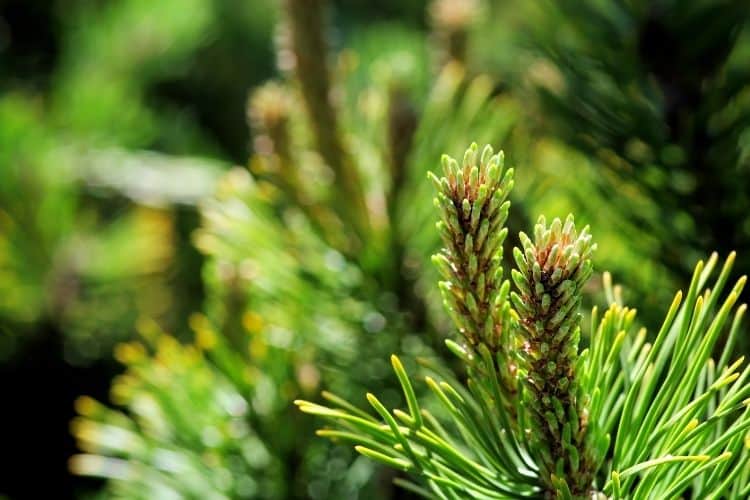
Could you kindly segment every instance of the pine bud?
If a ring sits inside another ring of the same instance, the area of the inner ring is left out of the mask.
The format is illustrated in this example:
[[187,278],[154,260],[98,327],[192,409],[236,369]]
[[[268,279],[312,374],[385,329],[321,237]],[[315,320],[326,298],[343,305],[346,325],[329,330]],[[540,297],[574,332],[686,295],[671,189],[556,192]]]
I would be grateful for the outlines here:
[[510,395],[516,392],[515,364],[511,370],[510,351],[515,343],[510,321],[516,321],[508,302],[510,284],[503,284],[502,245],[507,235],[507,228],[503,227],[507,219],[510,203],[506,200],[511,188],[512,170],[504,171],[503,154],[495,154],[489,144],[480,151],[475,143],[466,150],[461,163],[445,155],[441,159],[443,177],[439,179],[432,173],[430,178],[437,191],[436,203],[440,210],[441,219],[438,226],[445,248],[433,260],[446,281],[440,287],[446,305],[457,329],[463,337],[470,352],[489,352],[497,365],[488,369],[495,370],[506,397],[503,403],[513,419],[515,414]]
[[[436,204],[440,208],[441,220],[438,227],[446,248],[435,261],[443,276],[451,281],[452,290],[460,290],[460,296],[464,297],[463,303],[456,304],[456,312],[464,316],[461,323],[467,326],[465,333],[467,342],[472,346],[484,342],[494,353],[499,350],[494,333],[487,338],[485,324],[497,305],[491,302],[502,283],[502,269],[498,266],[502,255],[502,245],[508,230],[502,226],[507,218],[509,203],[506,198],[509,191],[507,183],[512,177],[503,178],[504,161],[501,154],[495,154],[489,145],[484,147],[480,153],[476,144],[472,144],[466,151],[460,165],[456,160],[444,154],[441,159],[443,177],[439,179],[433,173],[429,176],[437,191]],[[446,270],[455,270],[448,274]]]
[[576,399],[578,391],[575,372],[578,350],[580,316],[578,310],[581,299],[581,288],[592,272],[590,257],[595,248],[586,227],[580,234],[576,232],[573,216],[569,216],[564,223],[559,219],[554,219],[548,227],[545,218],[541,216],[534,230],[534,241],[522,232],[519,236],[522,247],[514,249],[514,257],[519,269],[512,271],[512,278],[520,294],[512,294],[512,300],[520,319],[521,332],[528,347],[522,357],[524,361],[522,368],[526,371],[525,402],[541,402],[538,406],[528,405],[529,411],[536,414],[531,422],[542,422],[530,433],[537,442],[532,446],[545,471],[556,471],[559,476],[572,478],[569,484],[575,494],[580,494],[592,481],[591,472],[581,468],[581,457],[587,452],[584,433],[579,433],[578,403]]

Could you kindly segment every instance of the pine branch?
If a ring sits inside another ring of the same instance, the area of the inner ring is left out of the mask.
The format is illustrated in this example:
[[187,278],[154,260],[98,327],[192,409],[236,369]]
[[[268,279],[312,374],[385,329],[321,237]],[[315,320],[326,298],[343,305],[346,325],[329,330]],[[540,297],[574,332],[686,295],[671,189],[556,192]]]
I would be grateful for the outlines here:
[[[442,498],[672,498],[682,496],[697,498],[741,497],[750,491],[750,442],[746,439],[750,426],[750,367],[739,370],[745,360],[729,361],[746,307],[740,306],[728,321],[746,280],[741,278],[722,302],[720,298],[735,259],[731,254],[711,289],[704,288],[718,259],[715,255],[705,264],[699,263],[684,303],[678,293],[653,344],[648,342],[645,328],[633,333],[636,311],[625,307],[608,273],[604,273],[604,288],[609,306],[600,318],[597,307],[591,313],[591,347],[579,353],[581,290],[592,273],[591,255],[595,248],[587,228],[577,233],[572,216],[547,226],[543,217],[535,228],[533,241],[521,232],[522,248],[513,253],[518,266],[512,275],[519,292],[510,295],[515,309],[511,311],[499,265],[512,171],[503,172],[501,158],[486,147],[481,156],[472,144],[461,163],[444,156],[444,178],[429,175],[438,190],[436,204],[443,218],[437,225],[446,246],[434,259],[445,279],[440,285],[446,304],[463,342],[446,341],[447,346],[464,364],[469,378],[463,384],[437,361],[422,363],[444,381],[429,376],[424,379],[437,403],[436,413],[426,407],[396,356],[391,360],[409,410],[387,410],[376,396],[367,394],[377,418],[330,394],[324,395],[331,407],[297,400],[301,411],[324,418],[333,426],[319,435],[354,444],[357,451],[378,462],[409,473],[423,482],[409,487]],[[710,357],[725,327],[729,325],[726,343],[717,363]],[[519,382],[523,390],[520,395],[513,390]]]

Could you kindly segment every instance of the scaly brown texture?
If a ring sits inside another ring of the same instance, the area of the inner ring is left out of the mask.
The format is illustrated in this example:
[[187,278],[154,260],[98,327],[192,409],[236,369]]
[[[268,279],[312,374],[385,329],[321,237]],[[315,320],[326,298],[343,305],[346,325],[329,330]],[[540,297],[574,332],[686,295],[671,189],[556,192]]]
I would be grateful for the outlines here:
[[524,387],[524,405],[530,429],[530,448],[542,470],[542,478],[548,486],[548,497],[559,489],[554,481],[565,481],[572,494],[578,499],[589,495],[594,472],[590,453],[586,447],[586,431],[588,423],[588,412],[579,393],[575,369],[578,356],[581,289],[593,271],[589,256],[595,248],[587,227],[577,234],[572,215],[563,223],[556,218],[548,228],[542,216],[535,228],[534,242],[523,233],[519,234],[524,250],[516,248],[513,253],[519,268],[512,273],[519,292],[512,295],[514,305],[519,316],[523,342],[521,352]]
[[513,185],[513,169],[505,169],[502,151],[496,155],[488,144],[480,154],[475,143],[465,153],[462,164],[447,156],[442,159],[444,177],[430,176],[438,191],[435,203],[441,209],[442,220],[437,223],[445,248],[432,258],[444,278],[440,285],[446,308],[463,338],[474,354],[485,348],[491,353],[497,374],[503,385],[504,395],[503,407],[514,419],[515,413],[513,402],[516,391],[515,365],[511,360],[510,352],[513,347],[510,304],[508,300],[509,282],[503,280],[502,259],[502,245],[507,234],[504,224],[507,219],[510,203],[506,200]]

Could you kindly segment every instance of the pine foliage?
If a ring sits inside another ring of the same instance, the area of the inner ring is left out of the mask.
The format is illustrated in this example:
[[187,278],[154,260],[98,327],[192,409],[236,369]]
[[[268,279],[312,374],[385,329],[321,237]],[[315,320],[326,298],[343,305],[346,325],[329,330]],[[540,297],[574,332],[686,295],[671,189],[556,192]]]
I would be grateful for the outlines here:
[[736,256],[730,254],[712,285],[709,281],[719,257],[697,264],[688,293],[676,295],[653,342],[648,342],[645,328],[634,332],[636,311],[623,306],[608,274],[603,275],[609,304],[601,318],[596,307],[591,313],[590,346],[579,349],[581,292],[592,272],[590,256],[595,247],[587,228],[577,232],[572,216],[547,224],[542,216],[535,227],[533,240],[521,232],[522,248],[515,248],[514,293],[508,281],[501,281],[500,259],[508,204],[500,204],[512,186],[512,170],[503,171],[501,160],[488,145],[479,156],[476,144],[469,147],[461,164],[444,156],[444,177],[430,176],[437,189],[436,205],[442,210],[437,227],[446,246],[434,259],[447,281],[441,283],[446,309],[451,313],[459,339],[445,341],[466,368],[466,382],[458,381],[433,361],[424,364],[434,373],[424,379],[437,401],[434,411],[421,403],[399,357],[390,358],[408,407],[389,411],[373,393],[366,396],[376,416],[328,394],[328,406],[298,400],[300,410],[326,419],[332,425],[317,434],[354,445],[357,452],[387,465],[411,473],[416,482],[402,482],[404,487],[433,498],[519,498],[523,497],[586,498],[593,496],[620,498],[743,498],[750,490],[748,451],[750,368],[730,357],[746,306],[734,307],[747,279],[743,277],[723,295]]
[[[603,273],[604,307],[581,313],[585,290],[592,290],[594,243],[588,227],[577,229],[574,219],[540,219],[529,235],[516,232],[524,208],[513,195],[515,169],[506,168],[503,153],[472,145],[456,160],[443,154],[440,175],[425,171],[445,152],[459,153],[468,136],[487,143],[507,140],[522,106],[501,93],[487,76],[473,74],[466,66],[470,24],[479,17],[478,1],[450,0],[435,2],[431,18],[440,47],[434,81],[429,84],[428,51],[420,35],[389,26],[357,33],[351,46],[331,56],[326,31],[325,1],[287,0],[277,38],[278,62],[282,77],[251,92],[247,112],[254,143],[248,169],[231,169],[200,205],[201,224],[193,239],[207,261],[202,273],[208,294],[203,313],[190,317],[196,341],[182,346],[167,334],[145,334],[144,342],[128,344],[118,352],[128,371],[113,387],[113,400],[125,413],[82,398],[73,430],[84,452],[70,462],[75,473],[109,478],[109,492],[123,496],[294,498],[347,498],[387,496],[391,476],[375,463],[399,470],[395,483],[415,494],[433,498],[721,498],[742,498],[750,492],[748,448],[750,369],[732,357],[746,306],[735,307],[746,278],[729,285],[735,254],[731,253],[715,279],[717,255],[698,265],[685,298],[678,292],[658,332],[647,333],[607,273]],[[365,458],[352,459],[352,451],[312,436],[313,420],[290,405],[295,398],[314,398],[321,388],[325,403],[297,400],[299,409],[329,422],[318,435],[350,444]],[[419,385],[408,376],[418,362],[427,375]],[[351,402],[365,391],[371,412]],[[520,247],[505,252],[508,234]],[[402,393],[406,407],[392,410]],[[448,333],[445,347],[435,340]]]

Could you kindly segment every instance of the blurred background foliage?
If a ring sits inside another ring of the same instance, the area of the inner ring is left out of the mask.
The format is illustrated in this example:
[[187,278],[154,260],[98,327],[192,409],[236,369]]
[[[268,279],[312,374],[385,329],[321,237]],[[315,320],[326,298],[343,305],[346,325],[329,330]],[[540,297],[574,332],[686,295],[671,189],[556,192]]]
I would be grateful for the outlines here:
[[426,170],[435,169],[441,152],[458,156],[472,139],[504,148],[517,171],[510,239],[540,213],[560,217],[571,211],[591,228],[599,244],[595,268],[612,272],[646,325],[653,330],[675,288],[685,285],[695,261],[713,251],[739,251],[737,274],[750,271],[750,15],[746,1],[555,1],[448,0],[420,1],[182,0],[8,0],[0,4],[0,332],[0,369],[11,401],[3,417],[17,465],[0,483],[0,494],[32,498],[53,485],[61,496],[107,495],[134,498],[406,498],[387,470],[314,438],[314,424],[290,407],[293,399],[329,390],[350,400],[368,390],[397,399],[386,357],[395,350],[416,357],[442,356],[446,326],[429,257],[439,245]]

